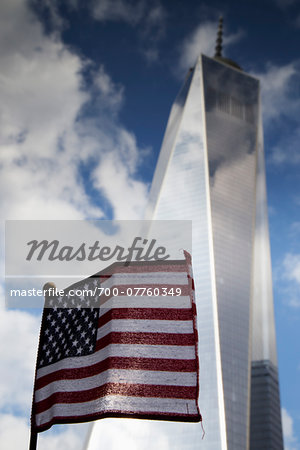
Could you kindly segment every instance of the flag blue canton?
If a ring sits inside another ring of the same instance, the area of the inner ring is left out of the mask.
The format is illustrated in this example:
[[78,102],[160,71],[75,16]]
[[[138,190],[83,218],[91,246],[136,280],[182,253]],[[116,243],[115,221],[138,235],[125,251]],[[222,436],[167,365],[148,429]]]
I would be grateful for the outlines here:
[[[95,347],[97,332],[97,325],[99,314],[97,288],[98,280],[92,278],[85,281],[84,285],[77,286],[78,291],[80,287],[82,295],[79,296],[70,294],[70,290],[66,291],[64,296],[51,296],[47,298],[43,317],[40,347],[38,362],[38,367],[43,367],[68,357],[83,356],[93,353]],[[83,295],[88,293],[91,295]],[[73,286],[73,291],[76,291]]]

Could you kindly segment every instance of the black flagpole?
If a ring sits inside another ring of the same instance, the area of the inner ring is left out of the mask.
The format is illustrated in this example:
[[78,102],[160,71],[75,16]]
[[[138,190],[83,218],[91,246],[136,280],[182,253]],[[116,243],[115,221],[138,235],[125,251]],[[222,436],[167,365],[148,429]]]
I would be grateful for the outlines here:
[[[37,432],[33,430],[32,424],[31,424],[30,441],[29,446],[29,450],[36,450],[37,446],[37,437],[38,433]],[[49,288],[56,288],[55,284],[50,282],[51,283],[46,283],[43,287],[44,295],[46,301],[46,298],[49,292]],[[32,405],[31,422],[32,423],[35,412],[34,411],[34,399],[35,387],[34,385],[33,400]],[[40,349],[40,336],[39,339],[38,352],[37,359],[39,358],[38,357]],[[42,318],[42,324],[45,311],[45,304],[44,307]],[[35,376],[35,381],[36,379],[37,363],[36,365]],[[42,327],[41,323],[40,334],[41,334]],[[34,383],[35,384],[36,380]]]
[[37,446],[37,432],[36,432],[31,429],[30,439],[29,450],[36,450]]

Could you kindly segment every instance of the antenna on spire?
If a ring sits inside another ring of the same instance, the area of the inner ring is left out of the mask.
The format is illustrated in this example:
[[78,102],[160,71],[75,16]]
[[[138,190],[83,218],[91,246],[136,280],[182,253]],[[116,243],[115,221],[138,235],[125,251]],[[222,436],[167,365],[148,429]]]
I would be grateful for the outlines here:
[[221,63],[226,64],[240,70],[242,70],[242,68],[234,61],[226,57],[226,58],[222,56],[223,42],[223,18],[224,17],[220,16],[219,21],[217,36],[215,49],[215,53],[214,58],[219,62],[223,62]]
[[222,51],[223,33],[223,18],[224,17],[220,16],[219,21],[217,37],[214,57],[222,57]]

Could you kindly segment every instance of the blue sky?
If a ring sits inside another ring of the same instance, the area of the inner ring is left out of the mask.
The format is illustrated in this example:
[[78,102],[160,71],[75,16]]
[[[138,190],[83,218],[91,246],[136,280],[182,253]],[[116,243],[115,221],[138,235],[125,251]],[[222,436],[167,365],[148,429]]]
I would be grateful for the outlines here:
[[[69,219],[102,218],[136,219],[142,216],[171,105],[183,81],[186,72],[194,63],[199,52],[213,56],[218,18],[221,13],[224,17],[224,54],[237,61],[243,68],[261,79],[270,227],[279,367],[286,450],[300,449],[300,354],[299,349],[300,331],[300,182],[300,73],[300,0],[222,1],[104,0],[83,1],[77,0],[2,0],[0,8],[0,165],[1,249],[4,242],[4,219]],[[0,323],[0,350],[0,447],[8,450],[27,447],[29,414],[39,318],[26,311],[5,310],[1,284]],[[79,449],[82,441],[82,427],[60,428],[60,434],[48,432],[40,438],[44,449],[53,448],[59,440],[61,449]],[[1,273],[4,274],[3,253],[1,259]]]

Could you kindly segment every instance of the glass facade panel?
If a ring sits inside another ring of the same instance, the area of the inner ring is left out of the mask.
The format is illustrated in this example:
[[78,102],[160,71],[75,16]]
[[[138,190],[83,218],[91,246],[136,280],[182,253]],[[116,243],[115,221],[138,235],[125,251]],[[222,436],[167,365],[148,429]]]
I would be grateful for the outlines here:
[[[195,68],[192,81],[184,107],[182,116],[171,158],[157,197],[153,219],[160,220],[169,218],[193,220],[193,267],[197,297],[198,329],[203,330],[199,344],[199,352],[201,373],[200,380],[200,409],[204,411],[204,417],[206,433],[210,438],[205,440],[205,449],[221,448],[221,430],[219,409],[220,391],[221,376],[218,383],[217,362],[217,352],[218,344],[216,340],[214,323],[215,319],[212,299],[213,295],[212,265],[213,263],[209,246],[208,195],[208,177],[206,161],[205,132],[203,116],[202,75],[201,65],[199,63]],[[198,448],[202,433],[200,424],[195,424],[193,432],[189,423],[181,426],[185,429],[185,438],[181,445],[182,449],[189,448],[194,449]],[[158,191],[155,184],[161,181],[156,173],[153,182],[152,194]],[[165,142],[169,131],[168,127],[166,133]]]
[[[213,242],[215,266],[221,355],[228,448],[233,449],[247,448],[249,411],[249,361],[251,348],[250,343],[250,311],[252,268],[252,257],[255,205],[256,163],[257,116],[258,108],[258,81],[239,71],[233,69],[203,56],[204,97],[209,99],[205,108],[206,116],[207,144],[210,179],[210,190]],[[247,121],[244,113],[249,104],[255,113],[255,119],[252,123]],[[216,93],[218,102],[214,108],[210,102],[210,94],[213,89]]]

